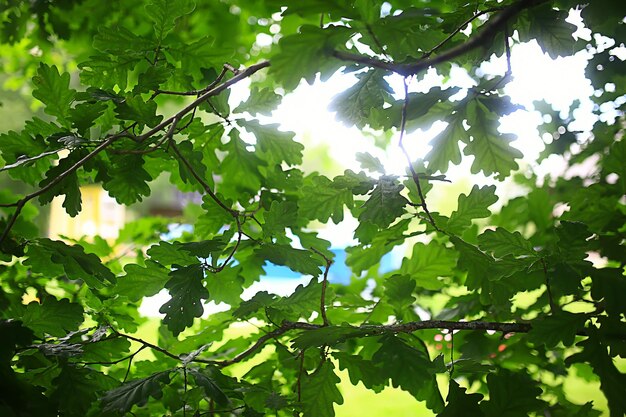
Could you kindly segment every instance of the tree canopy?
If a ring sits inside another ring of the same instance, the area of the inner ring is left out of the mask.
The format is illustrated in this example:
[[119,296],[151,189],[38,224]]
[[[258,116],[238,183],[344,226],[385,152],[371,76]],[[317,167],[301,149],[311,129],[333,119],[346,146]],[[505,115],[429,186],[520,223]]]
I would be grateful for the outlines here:
[[[330,417],[344,400],[339,386],[341,371],[376,394],[389,385],[407,392],[439,416],[599,416],[597,404],[568,395],[563,383],[571,374],[599,384],[611,417],[626,415],[626,276],[626,146],[623,111],[626,91],[624,53],[626,2],[607,0],[303,0],[299,1],[257,0],[30,1],[8,0],[0,13],[2,82],[33,109],[25,124],[0,135],[0,273],[0,416],[200,416],[213,415]],[[549,134],[536,165],[556,157],[566,168],[554,175],[539,175],[526,163],[513,135],[499,132],[499,119],[519,109],[504,91],[517,72],[510,64],[512,46],[534,40],[552,59],[588,50],[586,75],[593,85],[596,121],[589,132],[572,129],[577,107],[558,112],[543,102],[534,107],[549,117],[539,130]],[[404,154],[405,176],[391,175],[376,156],[354,152],[363,169],[334,176],[303,169],[302,132],[287,132],[265,119],[300,82],[321,83],[340,71],[356,76],[328,105],[343,123],[376,135],[378,147],[398,147]],[[72,218],[84,209],[83,186],[97,184],[120,204],[129,206],[148,198],[162,175],[179,191],[203,196],[176,219],[147,215],[127,224],[117,238],[49,238],[38,213],[57,197]],[[468,175],[482,173],[495,185],[474,185],[446,216],[429,199],[446,178],[449,168],[471,159]],[[328,283],[335,255],[329,242],[318,235],[320,224],[341,223],[356,218],[355,244],[345,249],[351,276],[349,284]],[[261,278],[271,263],[311,278],[288,296],[263,291],[242,299],[243,291]],[[139,335],[141,300],[166,288],[168,292],[155,341]],[[421,140],[415,129],[427,130],[436,120],[447,123],[423,159],[411,154],[405,144]],[[402,244],[408,250],[400,265],[389,271],[380,270],[382,257]],[[249,82],[249,97],[232,109],[228,102],[232,85]],[[423,92],[413,87],[433,68],[445,81]],[[470,89],[451,86],[445,82],[459,68],[475,81]],[[507,60],[507,70],[497,76],[478,69],[495,56]],[[504,199],[497,191],[499,181],[515,182],[524,195]],[[577,36],[569,14],[578,12],[591,36],[586,40]],[[228,304],[228,310],[205,316],[205,302]],[[167,226],[174,222],[191,225],[175,238]],[[245,332],[232,331],[236,323],[248,323]],[[4,100],[4,115],[18,102]]]

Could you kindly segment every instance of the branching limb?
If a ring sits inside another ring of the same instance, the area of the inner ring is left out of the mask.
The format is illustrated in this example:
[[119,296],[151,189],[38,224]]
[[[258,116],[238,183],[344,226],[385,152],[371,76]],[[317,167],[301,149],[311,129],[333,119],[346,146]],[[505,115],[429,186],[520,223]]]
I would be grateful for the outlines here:
[[47,185],[36,191],[27,195],[13,204],[6,206],[15,206],[15,211],[8,221],[3,232],[0,236],[0,245],[2,244],[17,220],[23,208],[27,202],[43,194],[55,186],[68,176],[109,146],[117,140],[128,135],[127,131],[125,130],[117,134],[110,136],[90,152],[65,171],[60,174],[49,183]]
[[[429,68],[438,64],[450,61],[484,45],[491,41],[495,34],[500,31],[507,21],[513,18],[522,11],[547,2],[547,0],[521,0],[501,9],[486,23],[481,27],[479,31],[465,42],[455,47],[446,50],[439,54],[432,57],[427,54],[424,58],[420,59],[415,62],[406,64],[394,63],[367,56],[341,51],[334,51],[332,55],[341,60],[359,63],[372,67],[388,70],[404,76],[415,75]],[[436,46],[431,53],[440,48],[440,46]],[[457,32],[467,25],[466,22]]]

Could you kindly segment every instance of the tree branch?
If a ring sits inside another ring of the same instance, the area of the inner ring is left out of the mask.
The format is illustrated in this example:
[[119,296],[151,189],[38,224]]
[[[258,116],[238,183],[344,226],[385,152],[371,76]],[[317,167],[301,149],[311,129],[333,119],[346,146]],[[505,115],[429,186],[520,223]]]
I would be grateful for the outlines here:
[[[547,2],[547,0],[521,0],[501,9],[495,16],[482,26],[477,34],[471,37],[464,43],[449,49],[431,58],[428,54],[423,58],[411,63],[395,63],[389,62],[372,57],[341,51],[333,51],[332,56],[342,60],[359,63],[372,67],[388,70],[404,76],[415,75],[431,67],[441,63],[446,62],[465,54],[489,42],[493,37],[506,23],[510,19],[514,17],[522,11]],[[438,44],[430,53],[439,48]],[[462,27],[453,32],[454,34],[462,29]],[[463,27],[467,25],[466,22]]]

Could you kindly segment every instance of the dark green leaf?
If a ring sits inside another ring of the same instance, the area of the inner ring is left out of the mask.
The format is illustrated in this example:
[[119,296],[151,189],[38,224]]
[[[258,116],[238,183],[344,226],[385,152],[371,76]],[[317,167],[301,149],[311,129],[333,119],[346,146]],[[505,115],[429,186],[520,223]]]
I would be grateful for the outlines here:
[[267,260],[277,265],[284,265],[296,272],[316,277],[321,273],[320,269],[321,261],[314,257],[311,252],[304,250],[292,248],[288,245],[278,244],[266,244],[257,250],[258,255]]
[[571,346],[574,342],[575,337],[578,331],[582,330],[586,321],[589,316],[580,313],[576,314],[565,311],[559,311],[545,317],[533,320],[532,324],[532,328],[528,335],[530,340],[536,345],[543,344],[548,348],[555,348],[561,341],[564,346]]
[[141,406],[145,405],[150,397],[157,399],[162,398],[162,386],[170,382],[169,371],[159,372],[145,378],[131,381],[126,383],[119,387],[107,392],[102,399],[102,402],[104,411],[117,411],[123,413],[130,411],[134,405]]
[[404,189],[394,176],[382,176],[378,181],[376,186],[363,206],[363,210],[359,216],[359,220],[372,222],[382,228],[388,227],[394,220],[405,212],[404,208],[408,201],[399,193]]
[[39,335],[49,334],[50,335],[60,337],[71,331],[77,330],[79,326],[84,320],[82,306],[76,303],[72,303],[66,299],[57,300],[55,297],[46,297],[41,305],[36,302],[32,302],[28,305],[22,318],[23,323]]
[[543,402],[537,398],[542,392],[537,383],[524,373],[515,373],[511,371],[502,369],[496,374],[491,374],[487,376],[487,384],[489,388],[489,399],[485,401],[481,402],[481,409],[486,417],[523,417],[528,416],[531,412],[540,410],[543,406]]
[[194,318],[202,316],[204,308],[201,300],[209,298],[209,293],[203,285],[204,271],[200,264],[193,264],[195,265],[176,267],[179,268],[170,272],[170,279],[165,285],[170,294],[171,299],[158,310],[165,315],[164,322],[175,336],[185,329],[193,324]]

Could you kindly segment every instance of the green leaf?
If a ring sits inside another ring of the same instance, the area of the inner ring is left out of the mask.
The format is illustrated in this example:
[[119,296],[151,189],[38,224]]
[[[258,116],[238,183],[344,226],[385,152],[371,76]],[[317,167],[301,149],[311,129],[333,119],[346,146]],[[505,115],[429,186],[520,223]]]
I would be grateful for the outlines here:
[[[79,245],[70,246],[60,241],[55,241],[45,238],[41,238],[31,243],[39,249],[53,264],[57,264],[62,266],[69,279],[76,280],[83,280],[90,288],[101,288],[108,283],[115,283],[115,276],[101,261],[96,255],[85,253],[83,248]],[[40,272],[45,273],[48,271],[41,271]]]
[[170,272],[170,279],[165,285],[169,292],[171,297],[169,301],[162,305],[158,312],[166,315],[163,321],[174,335],[177,335],[185,329],[193,324],[194,318],[202,316],[204,308],[201,300],[209,298],[209,293],[203,285],[204,273],[202,266],[198,264],[187,266],[173,266],[179,268]]
[[544,344],[548,349],[556,347],[561,341],[564,346],[571,346],[574,342],[577,332],[583,329],[588,316],[581,313],[576,314],[565,311],[559,311],[547,316],[533,320],[531,330],[528,334],[529,339],[536,345]]
[[515,373],[509,370],[501,369],[496,373],[487,375],[487,383],[489,390],[489,399],[480,403],[481,409],[486,417],[526,417],[532,412],[541,410],[545,404],[537,398],[542,392],[535,382],[526,373]]
[[195,2],[191,0],[153,0],[145,7],[147,16],[154,21],[154,29],[156,38],[160,41],[164,39],[167,34],[175,27],[175,21],[180,17],[193,11],[195,7]]
[[243,301],[233,313],[233,316],[241,319],[245,319],[249,317],[254,313],[264,308],[273,305],[277,301],[279,297],[275,294],[271,294],[265,291],[260,291],[255,294],[250,300]]
[[316,277],[321,273],[320,266],[322,262],[312,255],[312,253],[306,250],[296,249],[288,245],[278,244],[265,244],[256,251],[259,256],[277,265],[284,265],[296,272]]
[[352,355],[342,352],[332,352],[332,356],[338,360],[340,369],[349,371],[350,380],[353,385],[357,385],[361,381],[365,387],[372,390],[377,393],[381,392],[388,384],[389,378],[381,372],[377,363],[364,359],[358,355]]
[[626,159],[626,140],[623,140],[616,142],[611,146],[609,153],[603,161],[603,170],[608,173],[616,173],[619,177],[618,181],[621,186],[622,193],[626,194],[626,168],[624,162]]
[[461,155],[458,142],[467,140],[468,134],[463,126],[463,121],[464,113],[458,112],[455,116],[448,121],[448,126],[439,134],[431,140],[431,144],[432,148],[425,157],[425,161],[428,161],[428,169],[433,172],[439,171],[443,173],[447,172],[449,163],[456,165],[461,164]]
[[587,363],[591,365],[594,373],[600,377],[600,387],[608,402],[611,417],[619,417],[626,414],[626,396],[624,396],[623,389],[626,383],[626,375],[620,372],[614,363],[614,360],[608,354],[607,347],[598,336],[596,332],[592,331],[589,338],[578,343],[577,346],[583,350],[571,356],[566,359],[566,364],[577,363]]
[[128,382],[119,387],[107,392],[102,399],[103,409],[106,412],[115,411],[125,413],[131,410],[134,405],[141,406],[145,405],[150,397],[157,399],[162,398],[162,387],[170,382],[169,375],[171,371],[156,372],[148,377]]
[[60,124],[67,128],[70,126],[70,108],[76,94],[75,90],[69,88],[70,80],[70,74],[66,73],[60,74],[56,66],[51,66],[41,63],[38,68],[37,73],[32,80],[35,87],[32,93],[33,96],[45,104],[45,112],[56,117]]
[[127,297],[134,302],[138,301],[145,297],[151,296],[156,294],[165,287],[165,283],[169,280],[169,270],[152,261],[148,260],[145,268],[135,264],[127,264],[124,269],[126,274],[118,279],[115,289],[117,293]]
[[190,369],[188,372],[192,375],[197,385],[202,387],[206,393],[207,397],[216,402],[216,404],[224,406],[229,404],[230,402],[228,398],[215,380],[208,374],[199,370],[194,369]]
[[[229,181],[235,191],[239,188],[247,191],[256,193],[261,186],[263,178],[258,168],[266,165],[266,162],[258,157],[255,153],[248,150],[247,145],[244,141],[240,139],[239,134],[235,129],[229,133],[230,139],[227,144],[223,146],[223,150],[228,153],[223,160],[221,166],[225,179]],[[233,198],[237,195],[233,193]]]
[[216,43],[214,37],[206,36],[194,42],[186,42],[175,46],[171,46],[167,51],[172,54],[175,61],[180,63],[180,67],[185,69],[187,73],[192,75],[196,80],[200,80],[204,78],[203,71],[210,68],[221,68],[232,56],[234,50],[223,44]]
[[378,172],[382,174],[386,173],[383,165],[379,159],[366,152],[356,152],[356,160],[360,163],[360,167],[371,172]]
[[418,243],[413,246],[412,254],[410,259],[405,258],[402,263],[401,271],[415,281],[418,287],[433,290],[442,288],[445,284],[437,278],[451,276],[457,261],[457,254],[444,246],[435,242],[431,242],[427,245],[422,243]]
[[499,200],[495,193],[496,186],[485,186],[481,187],[474,185],[469,195],[461,194],[458,199],[457,210],[451,214],[446,227],[450,232],[457,234],[461,234],[467,227],[471,225],[473,219],[484,218],[490,216],[491,212],[487,208]]
[[517,170],[519,167],[514,159],[521,159],[524,155],[518,150],[510,146],[511,138],[511,134],[502,134],[497,131],[498,123],[498,115],[489,111],[485,105],[477,100],[472,100],[467,107],[467,112],[468,122],[470,126],[469,133],[472,137],[471,141],[467,145],[464,150],[465,155],[473,155],[475,158],[470,171],[475,174],[481,171],[486,175],[496,174],[496,178],[501,180],[508,176],[512,170]]
[[[282,298],[271,304],[271,307],[275,309],[280,310],[289,314],[295,316],[294,321],[309,314],[313,311],[319,311],[322,285],[316,278],[312,278],[308,285],[299,284],[289,297]],[[328,292],[326,296],[330,296]]]
[[171,242],[162,241],[157,245],[153,245],[147,250],[147,254],[155,261],[164,266],[168,266],[176,264],[183,265],[188,265],[197,263],[197,258],[187,251],[182,251],[179,242],[169,243]]
[[113,165],[107,173],[107,177],[102,184],[104,189],[121,204],[129,205],[142,200],[144,196],[149,196],[151,192],[151,188],[147,183],[153,179],[144,168],[144,159],[139,155],[126,155],[116,159]]
[[103,102],[99,101],[94,103],[81,103],[77,105],[72,109],[69,117],[72,123],[72,127],[76,128],[79,134],[85,135],[94,124],[95,120],[102,116],[107,108],[107,105]]
[[466,392],[466,388],[461,387],[455,380],[451,380],[449,386],[448,395],[446,399],[447,403],[445,409],[437,417],[455,417],[465,415],[476,417],[480,417],[484,416],[478,404],[484,395],[476,393],[468,394]]
[[539,255],[535,251],[531,243],[527,240],[517,231],[512,233],[503,228],[496,228],[496,230],[487,230],[478,237],[479,246],[482,250],[490,253],[497,258],[502,258],[508,255],[515,257],[529,258],[530,262],[537,259]]
[[274,92],[274,90],[269,88],[261,88],[253,86],[250,92],[250,97],[244,102],[234,109],[235,113],[247,112],[254,116],[260,113],[264,115],[269,116],[274,109],[280,104],[282,97]]
[[363,208],[359,216],[359,221],[368,221],[377,225],[381,228],[386,228],[398,217],[405,213],[404,206],[408,203],[407,199],[400,194],[404,187],[397,182],[397,177],[393,176],[381,176],[376,186],[370,195],[368,200],[364,203]]
[[299,215],[307,219],[316,219],[326,224],[330,217],[336,225],[344,219],[344,205],[352,206],[353,202],[352,192],[348,189],[335,187],[332,181],[323,176],[315,175],[306,178],[304,185],[301,190],[301,196],[298,203],[299,209]]
[[389,303],[393,305],[398,311],[400,311],[412,305],[417,300],[412,295],[412,293],[415,288],[415,280],[408,276],[395,274],[386,279],[384,284],[385,290],[385,295]]
[[98,34],[93,37],[93,47],[99,51],[108,53],[113,56],[125,58],[127,57],[140,58],[144,58],[147,52],[151,52],[155,49],[156,45],[153,40],[137,35],[124,27],[120,26],[116,26],[108,27],[99,25]]
[[281,235],[285,233],[285,229],[298,224],[297,207],[295,203],[288,201],[279,202],[277,201],[273,201],[268,212],[265,215],[265,222],[263,225],[263,235],[267,238],[278,234]]
[[141,126],[145,125],[152,127],[156,126],[164,117],[156,114],[157,110],[157,103],[154,101],[144,101],[141,96],[138,95],[127,98],[122,102],[116,104],[115,110],[119,119],[133,122],[137,122]]
[[576,41],[573,36],[576,26],[566,21],[568,14],[566,11],[562,10],[557,11],[550,7],[543,6],[529,10],[530,23],[528,33],[521,32],[520,38],[527,38],[536,40],[540,47],[553,59],[555,59],[560,56],[568,56],[573,55],[576,50]]
[[391,102],[394,100],[392,96],[393,91],[385,79],[386,72],[378,69],[372,69],[364,73],[356,74],[358,80],[355,84],[333,98],[333,100],[329,106],[329,110],[337,113],[337,117],[345,124],[349,126],[355,125],[359,127],[363,127],[369,123],[372,110],[380,108],[381,109],[386,102]]
[[300,143],[293,140],[295,134],[292,132],[283,132],[278,130],[280,125],[276,124],[262,125],[254,120],[239,123],[250,132],[254,134],[257,139],[257,145],[262,152],[262,154],[267,161],[271,163],[280,165],[283,161],[289,165],[298,165],[302,163],[302,153],[304,146]]
[[343,404],[343,398],[337,386],[340,380],[334,372],[334,366],[331,361],[326,360],[312,375],[305,375],[302,379],[302,389],[301,394],[302,408],[304,413],[304,417],[333,417],[335,414],[332,403]]
[[406,344],[400,337],[389,335],[381,338],[382,345],[371,358],[374,363],[380,364],[382,372],[391,379],[392,385],[408,392],[419,401],[425,401],[428,408],[436,412],[442,411],[444,404],[438,388],[434,373],[435,367],[428,357],[425,347],[419,349]]
[[[178,152],[170,151],[173,156],[178,160],[178,171],[181,180],[193,190],[204,192],[204,190],[202,186],[195,177],[194,173],[203,179],[207,179],[207,169],[203,162],[203,153],[194,149],[192,143],[189,141],[184,141],[177,144],[176,145]],[[179,152],[182,158],[178,156]],[[191,169],[189,168],[188,163],[191,167]]]
[[39,335],[48,334],[54,336],[60,337],[71,331],[77,330],[79,326],[84,320],[82,306],[76,303],[72,303],[66,299],[57,300],[55,297],[46,297],[41,304],[32,301],[27,307],[22,318],[23,324],[34,331]]
[[324,30],[310,25],[303,25],[298,33],[283,37],[279,42],[280,52],[273,57],[270,71],[282,84],[287,90],[294,90],[303,77],[311,85],[317,73],[321,71],[323,80],[331,75],[342,66],[342,62],[325,55],[325,51],[333,46],[346,41],[350,34],[346,27],[333,26]]
[[54,389],[50,397],[56,401],[65,415],[85,415],[94,402],[95,403],[100,392],[110,389],[117,385],[117,381],[113,378],[104,374],[90,369],[86,367],[79,367],[67,365],[62,368],[61,373],[52,381]]
[[75,217],[81,211],[82,205],[80,188],[79,187],[78,176],[75,170],[72,170],[73,165],[84,155],[81,150],[72,152],[65,158],[61,159],[57,165],[52,167],[46,172],[46,176],[38,185],[43,188],[47,186],[64,174],[63,179],[57,183],[44,193],[40,194],[38,199],[41,204],[49,204],[55,196],[61,195],[65,195],[62,205],[70,216]]

